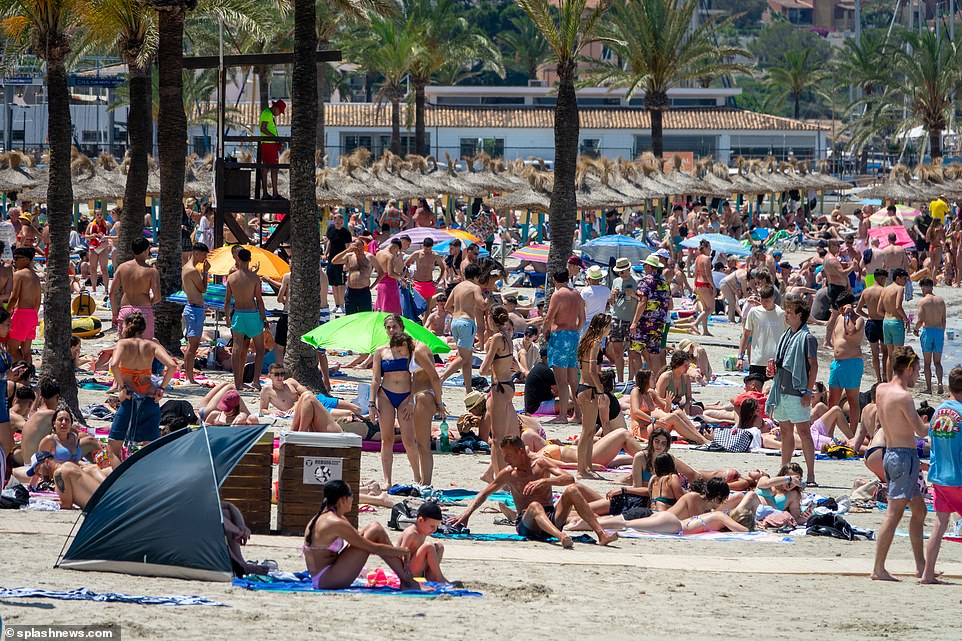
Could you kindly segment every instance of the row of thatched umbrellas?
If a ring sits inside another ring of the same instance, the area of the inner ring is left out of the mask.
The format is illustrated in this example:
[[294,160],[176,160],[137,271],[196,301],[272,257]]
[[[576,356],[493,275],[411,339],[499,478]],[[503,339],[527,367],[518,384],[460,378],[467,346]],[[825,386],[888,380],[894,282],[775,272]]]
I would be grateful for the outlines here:
[[[547,212],[554,178],[542,160],[506,162],[482,154],[464,161],[464,169],[458,170],[449,157],[444,167],[430,157],[410,156],[403,159],[388,153],[373,162],[364,149],[342,156],[339,167],[320,169],[316,177],[317,204],[363,206],[365,202],[391,199],[407,200],[444,194],[478,198],[499,194],[490,201],[495,207]],[[636,161],[580,158],[576,176],[578,209],[594,209],[637,206],[672,195],[723,197],[785,192],[793,189],[822,191],[847,188],[851,185],[820,172],[812,172],[807,164],[778,163],[774,159],[739,161],[736,170],[706,158],[698,162],[692,175],[681,171],[677,163],[666,171],[653,155],[647,152]],[[75,201],[123,198],[128,161],[119,162],[105,153],[94,160],[74,151],[71,168]],[[19,191],[24,199],[39,203],[46,200],[46,173],[33,167],[30,158],[16,152],[0,155],[0,192]],[[184,197],[209,196],[212,190],[213,156],[202,158],[188,157]],[[160,190],[158,166],[151,159],[147,195],[158,196]],[[281,172],[280,192],[287,194],[287,175]]]
[[946,166],[938,164],[922,164],[913,169],[900,164],[893,167],[886,181],[861,192],[859,196],[863,198],[876,198],[906,203],[929,201],[942,194],[948,197],[962,197],[962,163],[953,163]]

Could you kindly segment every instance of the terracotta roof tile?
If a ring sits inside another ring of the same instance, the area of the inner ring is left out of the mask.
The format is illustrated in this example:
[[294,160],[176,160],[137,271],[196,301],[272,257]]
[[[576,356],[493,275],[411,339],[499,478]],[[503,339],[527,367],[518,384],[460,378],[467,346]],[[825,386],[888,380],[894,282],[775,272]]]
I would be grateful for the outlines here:
[[[680,108],[665,112],[663,125],[665,130],[739,130],[816,131],[825,128],[813,123],[728,107],[709,108]],[[553,126],[554,107],[520,106],[428,106],[426,110],[426,127],[503,128],[549,128]],[[339,103],[325,105],[326,126],[349,129],[390,128],[390,106],[365,103]],[[640,130],[650,129],[650,118],[647,110],[639,107],[580,108],[581,129],[617,129]],[[259,105],[247,103],[239,105],[238,121],[256,123],[259,115]],[[279,126],[289,126],[292,106],[276,119]],[[407,105],[402,105],[401,122],[407,122]]]

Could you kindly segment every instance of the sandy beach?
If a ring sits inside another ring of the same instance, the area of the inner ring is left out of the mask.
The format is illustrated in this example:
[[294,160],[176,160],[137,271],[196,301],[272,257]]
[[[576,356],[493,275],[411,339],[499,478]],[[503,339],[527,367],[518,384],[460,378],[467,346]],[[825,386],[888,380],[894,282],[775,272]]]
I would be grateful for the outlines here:
[[[507,637],[617,639],[654,638],[796,639],[815,634],[844,639],[908,638],[957,639],[962,586],[962,544],[946,541],[939,564],[953,586],[918,586],[907,536],[896,536],[888,566],[904,580],[896,585],[869,581],[875,543],[800,536],[788,542],[623,539],[608,548],[578,543],[571,552],[552,545],[527,542],[445,541],[444,573],[485,595],[481,598],[414,599],[390,596],[268,593],[248,591],[221,584],[53,569],[55,559],[80,511],[58,512],[0,511],[0,540],[8,562],[0,575],[0,586],[67,590],[85,587],[93,591],[151,595],[188,594],[208,597],[229,607],[167,607],[30,599],[0,599],[0,616],[5,624],[117,623],[125,639],[276,638],[405,639],[417,637],[488,640]],[[435,488],[481,489],[487,456],[444,454],[435,457]],[[779,457],[760,454],[718,454],[672,449],[680,458],[694,467],[778,470]],[[254,536],[244,552],[249,559],[275,559],[283,570],[302,571],[299,537]],[[847,496],[855,479],[870,476],[860,461],[817,461],[816,469],[822,496]],[[716,321],[704,341],[714,367],[721,373],[723,358],[736,353],[740,326]],[[946,342],[945,371],[962,361],[959,318],[962,290],[939,287],[935,292],[947,299],[949,324],[958,338]],[[695,387],[695,397],[706,402],[734,397],[741,386]],[[513,528],[494,525],[495,514],[477,513],[470,522],[473,532],[513,532]],[[876,511],[845,516],[856,527],[877,529],[885,512]],[[363,454],[361,479],[381,479],[378,455]],[[445,401],[452,415],[463,411],[463,389],[445,386]],[[205,390],[177,386],[168,396],[198,402]],[[411,481],[404,455],[395,458],[395,482]],[[389,510],[379,507],[376,513],[361,513],[361,523],[387,521]],[[84,343],[87,354],[114,341],[113,333]],[[819,349],[820,380],[827,380],[831,352]],[[565,437],[581,428],[546,426],[549,436]],[[103,392],[81,391],[81,405],[102,400]],[[368,381],[371,372],[352,369],[345,380]],[[607,482],[587,482],[604,494],[617,475],[606,473]],[[868,359],[862,390],[875,382]],[[940,398],[917,393],[916,398],[937,406]],[[785,257],[795,265],[810,253],[800,252]],[[825,327],[813,326],[821,344]],[[350,357],[332,357],[332,362],[348,362]],[[919,350],[918,337],[908,342]],[[672,333],[672,343],[684,336]]]

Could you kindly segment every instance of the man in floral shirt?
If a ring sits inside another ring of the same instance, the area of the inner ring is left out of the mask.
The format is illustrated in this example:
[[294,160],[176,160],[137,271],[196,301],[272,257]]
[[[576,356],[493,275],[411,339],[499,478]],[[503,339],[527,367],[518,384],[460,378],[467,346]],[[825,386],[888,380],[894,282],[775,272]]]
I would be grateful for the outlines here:
[[670,287],[663,277],[663,265],[657,256],[651,255],[642,262],[645,272],[638,284],[637,290],[639,301],[630,327],[631,339],[629,350],[637,350],[643,354],[651,371],[657,372],[664,367],[666,360],[664,350],[666,346],[668,329],[667,320],[672,303]]

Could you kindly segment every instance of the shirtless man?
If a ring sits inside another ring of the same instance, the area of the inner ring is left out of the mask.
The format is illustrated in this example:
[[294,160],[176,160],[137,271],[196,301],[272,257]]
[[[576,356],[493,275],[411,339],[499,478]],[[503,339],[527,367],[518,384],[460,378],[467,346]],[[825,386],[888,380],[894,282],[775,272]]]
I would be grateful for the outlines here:
[[[552,538],[557,538],[564,549],[572,549],[573,540],[561,530],[573,508],[595,533],[601,546],[617,541],[618,534],[607,534],[601,526],[583,493],[582,486],[576,483],[571,475],[561,469],[551,460],[529,452],[520,436],[513,435],[502,438],[500,445],[507,465],[500,470],[492,482],[476,497],[462,514],[450,520],[452,524],[468,525],[469,517],[494,493],[507,485],[513,497],[517,511],[516,529],[518,534],[530,540],[545,542]],[[555,505],[551,488],[557,486],[565,488]]]
[[897,528],[903,517],[907,505],[911,510],[909,536],[916,565],[916,576],[921,577],[924,569],[923,530],[927,510],[920,487],[920,462],[915,439],[928,436],[928,430],[916,410],[911,390],[919,375],[920,365],[918,357],[911,347],[899,345],[895,348],[893,356],[893,374],[888,383],[880,384],[875,391],[879,425],[884,430],[886,443],[883,465],[888,484],[888,506],[885,519],[878,532],[874,568],[870,578],[874,580],[897,581],[885,568],[885,561]]
[[79,509],[84,509],[87,503],[106,477],[103,471],[96,465],[79,465],[71,461],[59,463],[49,451],[37,452],[37,462],[27,470],[27,476],[32,477],[39,474],[44,477],[52,477],[58,496],[61,509],[71,509],[76,505]]
[[371,274],[374,268],[375,256],[365,250],[365,244],[362,238],[356,238],[345,250],[335,256],[331,260],[331,265],[343,265],[347,273],[346,280],[347,289],[344,300],[344,314],[372,311],[371,282]]
[[843,265],[839,257],[840,244],[837,239],[830,239],[828,243],[828,252],[824,259],[822,273],[827,287],[831,310],[826,329],[826,336],[825,347],[831,347],[834,336],[834,330],[839,314],[839,298],[849,290],[849,275],[855,267],[855,262],[850,262],[848,266]]
[[33,269],[34,249],[27,247],[19,247],[13,250],[14,262],[13,288],[7,307],[12,312],[7,340],[7,347],[11,359],[15,361],[22,360],[32,364],[31,342],[35,339],[39,320],[38,312],[41,302],[41,293],[42,287],[40,279]]
[[908,317],[903,308],[905,289],[905,284],[908,280],[908,273],[905,269],[897,268],[891,274],[893,281],[885,287],[879,296],[876,313],[883,316],[883,343],[887,354],[886,373],[886,380],[892,378],[893,355],[896,347],[904,345],[905,339],[905,332],[909,324]]
[[143,338],[154,339],[154,313],[152,305],[160,302],[160,280],[159,271],[146,263],[151,243],[144,238],[138,238],[130,243],[134,258],[119,265],[115,271],[110,290],[110,299],[113,324],[117,327],[118,335],[123,335],[125,319],[134,312],[139,312],[147,323]]
[[[433,251],[433,238],[427,237],[423,239],[422,249],[411,255],[405,263],[405,267],[415,266],[415,270],[412,278],[414,290],[423,297],[427,304],[426,310],[430,310],[433,306],[433,299],[443,278],[443,259]],[[434,277],[434,267],[440,268],[438,278]]]
[[261,388],[259,398],[261,415],[284,416],[289,416],[302,395],[306,392],[323,404],[333,418],[349,418],[353,416],[362,416],[361,408],[356,404],[332,397],[324,396],[317,397],[295,379],[289,377],[289,373],[283,365],[275,362],[268,368],[268,377],[270,385]]
[[473,262],[465,271],[465,280],[455,286],[451,292],[445,309],[452,314],[451,332],[457,347],[458,355],[443,372],[440,378],[441,383],[461,368],[466,395],[472,391],[472,354],[478,327],[483,323],[486,306],[478,280],[481,275],[481,267]]
[[188,302],[183,311],[183,318],[188,346],[184,358],[184,370],[187,380],[191,383],[197,383],[194,379],[194,361],[202,338],[206,313],[205,312],[203,296],[207,288],[207,281],[210,264],[207,258],[209,250],[205,244],[196,242],[193,246],[191,259],[187,261],[182,269],[182,283]]
[[872,283],[861,293],[855,311],[858,315],[867,319],[865,325],[865,334],[870,346],[876,381],[883,381],[882,375],[883,371],[887,371],[888,351],[881,349],[883,338],[883,332],[882,325],[885,313],[878,310],[879,299],[885,287],[888,275],[885,269],[879,268],[874,271]]
[[829,379],[829,407],[838,406],[843,390],[848,401],[850,433],[854,435],[859,424],[859,396],[861,380],[864,373],[864,363],[861,347],[865,334],[865,320],[853,310],[854,298],[850,293],[845,293],[838,300],[840,320],[834,329],[833,346],[834,359],[831,365]]
[[708,327],[709,316],[714,310],[715,288],[712,274],[711,253],[711,248],[709,240],[702,240],[699,244],[698,254],[695,260],[694,289],[697,300],[696,307],[700,307],[699,314],[692,325],[696,326],[701,322],[703,327],[702,335],[711,336]]
[[[145,338],[146,320],[139,312],[133,312],[125,319],[123,336],[116,344],[110,362],[110,368],[114,381],[114,389],[119,389],[120,407],[114,416],[107,442],[111,467],[116,469],[123,460],[123,447],[125,443],[146,443],[159,438],[160,409],[158,404],[177,367],[177,363],[158,342]],[[154,386],[151,375],[152,365],[155,358],[165,366],[162,382],[159,386]]]
[[18,385],[16,387],[13,401],[9,410],[9,422],[14,430],[22,433],[24,427],[32,412],[36,397],[34,389],[27,385]]
[[[259,378],[264,357],[264,343],[263,332],[266,320],[266,313],[261,293],[260,278],[249,269],[251,254],[248,249],[242,249],[237,252],[236,262],[237,270],[227,278],[224,309],[225,321],[231,328],[233,344],[232,353],[232,365],[235,388],[239,390],[243,389],[244,367],[251,340],[254,344],[255,352],[253,386],[255,390],[260,390]],[[236,302],[232,311],[232,300]]]
[[374,307],[375,311],[391,313],[401,313],[401,304],[399,286],[399,281],[404,280],[405,276],[402,248],[402,241],[394,237],[387,246],[377,252],[374,263],[377,270],[377,276],[375,280],[369,287],[376,290],[377,295]]
[[934,283],[933,278],[925,278],[920,281],[922,296],[917,305],[917,317],[914,329],[915,335],[920,336],[926,384],[925,393],[932,394],[931,370],[934,363],[938,386],[938,394],[944,394],[942,356],[946,323],[946,304],[942,297],[935,295],[933,291]]
[[863,262],[863,272],[866,284],[869,287],[874,283],[875,273],[880,270],[885,272],[887,277],[887,271],[884,264],[885,256],[884,252],[879,247],[880,242],[877,237],[873,237],[869,242],[869,247],[863,253],[863,258],[868,258],[868,260]]
[[[911,273],[909,270],[909,260],[905,249],[897,244],[897,236],[893,233],[888,234],[888,246],[883,249],[883,266],[888,270],[890,278],[894,278],[892,274],[897,269],[904,269],[907,273]],[[911,280],[907,280],[905,286],[905,300],[912,300],[912,287]]]
[[424,326],[426,328],[437,336],[441,337],[446,335],[447,324],[452,316],[447,312],[446,307],[448,297],[442,292],[435,296],[435,308],[429,312],[426,320]]
[[26,421],[23,427],[19,453],[20,458],[18,462],[24,465],[28,464],[33,456],[38,450],[39,444],[43,438],[52,433],[53,429],[52,419],[60,400],[60,390],[58,380],[47,377],[41,377],[38,383],[39,397],[40,404]]
[[744,268],[737,268],[727,275],[721,280],[720,289],[724,297],[726,304],[728,318],[730,323],[734,323],[736,313],[741,317],[741,311],[738,304],[740,299],[747,297],[748,281],[748,269]]
[[426,199],[420,198],[418,201],[418,205],[414,213],[413,220],[413,227],[425,227],[432,228],[436,226],[436,217],[430,206],[428,204]]
[[553,370],[558,391],[559,409],[558,417],[548,422],[564,424],[568,422],[569,399],[573,405],[574,415],[572,422],[580,423],[580,409],[576,402],[579,368],[577,349],[586,313],[584,300],[579,292],[569,286],[567,270],[559,270],[553,274],[555,285],[555,291],[551,298],[543,325],[543,330],[547,336],[548,350],[548,364]]

